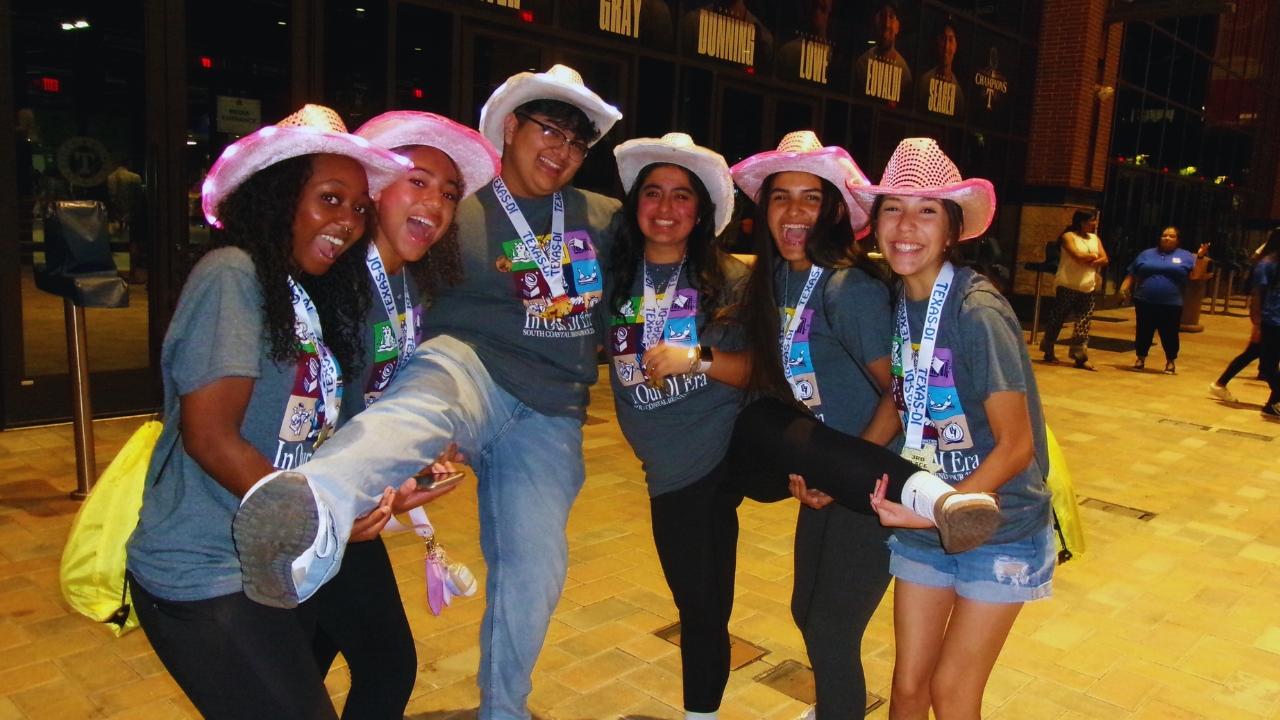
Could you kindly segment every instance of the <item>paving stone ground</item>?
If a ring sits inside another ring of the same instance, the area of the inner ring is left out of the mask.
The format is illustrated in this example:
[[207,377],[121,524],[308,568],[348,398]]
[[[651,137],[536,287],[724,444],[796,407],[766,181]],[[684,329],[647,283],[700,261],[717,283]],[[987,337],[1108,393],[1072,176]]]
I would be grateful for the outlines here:
[[[1248,325],[1237,308],[1233,317],[1205,316],[1203,334],[1184,334],[1178,376],[1163,376],[1160,349],[1155,349],[1146,375],[1129,372],[1133,356],[1094,350],[1098,373],[1035,364],[1049,423],[1063,445],[1080,496],[1156,513],[1147,521],[1083,507],[1089,552],[1059,568],[1052,599],[1025,607],[993,673],[984,701],[984,716],[1012,720],[1267,718],[1280,716],[1280,447],[1280,427],[1258,416],[1267,391],[1249,367],[1231,387],[1242,403],[1228,405],[1208,398],[1204,387],[1245,343]],[[643,476],[614,419],[607,388],[597,387],[585,436],[588,480],[570,519],[570,575],[536,671],[531,706],[539,717],[556,720],[681,717],[678,649],[651,634],[676,619],[653,547]],[[58,590],[58,559],[77,505],[66,496],[74,486],[74,454],[69,426],[0,433],[0,720],[71,718],[178,718],[199,717],[153,654],[142,631],[118,639],[67,608]],[[720,717],[790,720],[805,707],[754,680],[784,660],[806,661],[803,644],[789,614],[795,503],[763,505],[747,501],[742,505],[737,596],[731,632],[769,650],[763,658],[733,673]],[[474,717],[481,597],[459,600],[439,618],[428,613],[423,593],[421,544],[411,534],[386,536],[418,649],[419,677],[407,716],[425,720]],[[431,518],[452,557],[467,562],[483,583],[484,569],[478,546],[474,482],[430,507]],[[892,591],[874,617],[862,649],[871,691],[887,696],[893,660]],[[97,422],[98,459],[104,468],[142,418]],[[1096,336],[1132,339],[1132,310],[1102,312],[1120,322],[1094,322]],[[340,661],[326,680],[336,703],[342,704],[350,677]],[[883,706],[869,717],[887,718]]]

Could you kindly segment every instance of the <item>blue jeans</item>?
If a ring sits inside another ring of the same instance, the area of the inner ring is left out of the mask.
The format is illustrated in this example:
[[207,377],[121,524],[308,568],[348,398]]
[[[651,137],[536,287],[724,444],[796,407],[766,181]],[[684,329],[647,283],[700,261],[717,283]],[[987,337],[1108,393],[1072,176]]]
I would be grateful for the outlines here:
[[296,469],[307,476],[332,513],[344,543],[353,519],[375,507],[383,489],[417,473],[451,442],[457,442],[477,473],[481,548],[487,565],[486,608],[480,631],[481,657],[478,681],[482,695],[479,717],[483,720],[528,720],[527,698],[532,689],[532,672],[564,584],[568,563],[566,528],[569,511],[585,480],[580,420],[540,415],[496,385],[470,346],[444,335],[422,344],[379,401],[356,416],[319,449],[313,459]]

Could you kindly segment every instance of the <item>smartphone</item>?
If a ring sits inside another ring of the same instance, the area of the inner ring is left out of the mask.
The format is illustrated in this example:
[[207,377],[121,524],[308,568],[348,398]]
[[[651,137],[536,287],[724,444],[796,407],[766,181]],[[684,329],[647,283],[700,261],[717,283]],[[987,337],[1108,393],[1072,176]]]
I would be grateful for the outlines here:
[[452,486],[462,481],[465,477],[465,473],[461,472],[445,473],[434,473],[428,468],[415,476],[418,490],[437,490]]

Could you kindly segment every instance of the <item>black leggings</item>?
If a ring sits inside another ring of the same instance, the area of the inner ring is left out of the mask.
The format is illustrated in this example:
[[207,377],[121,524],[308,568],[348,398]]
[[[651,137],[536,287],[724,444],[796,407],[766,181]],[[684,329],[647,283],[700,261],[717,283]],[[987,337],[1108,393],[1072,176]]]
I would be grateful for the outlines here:
[[321,676],[326,675],[337,654],[341,651],[350,671],[351,685],[342,714],[342,720],[400,720],[414,688],[417,668],[416,649],[387,552],[381,537],[370,541],[348,544],[339,573],[299,607],[305,622],[314,622],[315,630],[312,649]]
[[858,718],[865,712],[866,686],[861,657],[863,635],[890,582],[888,541],[893,529],[881,526],[876,518],[854,513],[836,503],[819,510],[801,506],[797,521],[794,558],[795,575],[791,606],[792,616],[803,635],[808,656],[814,672],[817,704],[823,718]]
[[1154,304],[1135,300],[1136,329],[1135,350],[1137,357],[1144,358],[1148,355],[1154,334],[1158,332],[1167,361],[1172,362],[1178,357],[1180,346],[1179,334],[1182,306]]
[[[1244,351],[1234,358],[1229,364],[1217,381],[1217,385],[1225,387],[1235,376],[1252,362],[1262,357],[1262,347],[1261,342],[1250,342]],[[1265,375],[1260,368],[1260,374]]]
[[1266,378],[1271,391],[1266,405],[1274,405],[1280,401],[1280,326],[1263,324],[1261,328],[1259,370]]
[[215,720],[336,720],[336,715],[311,650],[311,631],[297,610],[280,609],[256,603],[240,592],[199,601],[168,601],[153,596],[131,575],[127,576],[141,624],[159,659],[204,718]]
[[650,498],[655,546],[681,620],[681,649],[685,711],[706,713],[718,710],[729,674],[729,620],[733,605],[738,527],[736,511],[744,496],[760,502],[774,502],[790,497],[788,473],[801,474],[811,488],[821,490],[849,509],[874,516],[868,500],[877,479],[887,473],[891,479],[887,497],[897,499],[906,480],[919,468],[880,446],[837,432],[802,410],[780,400],[766,399],[752,404],[739,415],[727,457],[707,475],[685,488]]

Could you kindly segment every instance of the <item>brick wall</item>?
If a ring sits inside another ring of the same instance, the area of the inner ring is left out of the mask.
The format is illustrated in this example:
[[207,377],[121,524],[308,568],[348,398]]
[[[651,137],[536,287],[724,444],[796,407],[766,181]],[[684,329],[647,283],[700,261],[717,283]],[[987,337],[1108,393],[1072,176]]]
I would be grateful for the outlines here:
[[[1101,190],[1105,180],[1114,96],[1100,103],[1096,101],[1095,88],[1100,85],[1114,87],[1119,63],[1122,26],[1103,24],[1108,0],[1045,0],[1031,121],[1026,180],[1028,184]],[[1092,163],[1089,157],[1090,145],[1094,144]],[[1090,141],[1096,130],[1096,143]],[[1099,60],[1104,63],[1099,74]],[[1095,123],[1095,105],[1098,113]]]

